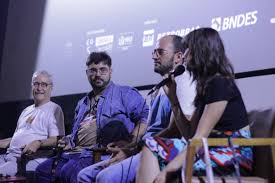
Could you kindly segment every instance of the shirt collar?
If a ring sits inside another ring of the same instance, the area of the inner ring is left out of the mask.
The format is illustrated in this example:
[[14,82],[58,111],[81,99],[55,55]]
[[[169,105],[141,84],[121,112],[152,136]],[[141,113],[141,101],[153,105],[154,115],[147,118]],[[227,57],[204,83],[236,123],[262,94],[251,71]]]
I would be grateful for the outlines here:
[[[109,92],[114,86],[114,83],[111,81],[110,81],[107,86],[103,91],[101,97],[105,98]],[[93,94],[93,90],[91,91],[90,92],[86,94],[85,99],[87,105],[88,103],[90,98]]]

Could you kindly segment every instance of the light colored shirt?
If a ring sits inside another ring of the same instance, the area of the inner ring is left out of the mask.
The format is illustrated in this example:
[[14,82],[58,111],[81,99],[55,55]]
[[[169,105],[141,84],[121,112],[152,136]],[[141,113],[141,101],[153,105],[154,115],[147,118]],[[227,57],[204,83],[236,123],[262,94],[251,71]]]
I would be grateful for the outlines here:
[[195,111],[194,100],[196,96],[196,83],[197,82],[193,81],[193,78],[190,73],[186,70],[184,73],[176,77],[175,76],[176,88],[176,93],[182,112],[186,115],[192,116],[194,111]]
[[14,154],[14,156],[19,157],[21,156],[22,148],[23,147],[28,144],[35,140],[41,140],[46,139],[53,136],[60,136],[65,134],[64,125],[64,116],[62,110],[59,105],[58,105],[50,101],[36,108],[34,104],[24,109],[19,118],[17,123],[17,127],[10,142],[10,146],[6,152]]
[[[164,129],[168,127],[170,121],[171,111],[171,106],[170,102],[163,89],[164,88],[160,88],[156,96],[152,98],[151,103],[150,114],[149,112],[148,121],[149,125],[146,133],[143,137],[143,139],[147,139],[146,138],[154,135]],[[190,116],[194,113],[195,109],[194,104],[193,102],[196,95],[196,82],[194,82],[191,75],[187,71],[182,74],[176,77],[175,80],[177,85],[176,92],[180,105],[182,112],[186,115],[190,115]]]

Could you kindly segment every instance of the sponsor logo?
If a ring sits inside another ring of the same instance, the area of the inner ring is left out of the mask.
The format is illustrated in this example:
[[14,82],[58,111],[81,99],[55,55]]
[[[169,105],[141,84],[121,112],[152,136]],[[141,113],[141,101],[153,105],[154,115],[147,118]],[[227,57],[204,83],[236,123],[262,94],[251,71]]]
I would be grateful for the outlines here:
[[87,38],[86,41],[86,50],[89,55],[92,51],[107,51],[112,50],[114,38],[114,35],[107,35],[105,36],[99,36],[94,38],[92,37]]
[[221,29],[221,22],[222,18],[220,17],[216,17],[218,18],[213,18],[212,21],[212,28],[218,31],[222,30]]
[[213,18],[211,22],[212,28],[216,29],[218,31],[222,31],[239,28],[256,24],[258,19],[257,16],[258,11],[256,9],[255,11],[245,12],[247,13],[239,14],[234,16],[226,17],[217,17]]
[[157,19],[154,19],[150,20],[146,20],[144,23],[144,25],[149,25],[158,23],[158,20]]
[[151,30],[145,30],[143,33],[143,47],[153,46],[154,44],[154,29],[149,29]]
[[118,38],[118,47],[122,49],[122,50],[126,50],[133,45],[134,35],[134,33],[132,32],[127,32],[125,33],[121,33]]
[[86,50],[88,54],[90,54],[92,50],[92,48],[94,45],[94,39],[92,38],[87,38],[86,43]]
[[112,48],[114,40],[114,35],[108,35],[104,36],[100,36],[95,38],[95,45],[96,51],[105,51],[112,50]]
[[100,33],[104,33],[106,31],[103,29],[99,29],[97,30],[92,30],[87,32],[86,35],[91,35]]
[[91,30],[86,32],[86,50],[89,55],[92,51],[95,51],[95,47],[94,49],[95,44],[95,40],[94,38],[95,34],[100,34],[105,32],[105,29],[99,29],[95,30]]
[[65,43],[65,47],[69,48],[73,46],[72,42],[69,41]]
[[66,43],[65,41],[64,48],[64,54],[67,56],[71,57],[72,56],[73,44],[71,41],[67,41]]
[[182,37],[189,33],[189,32],[195,30],[193,29],[197,29],[200,27],[198,26],[194,27],[188,28],[177,29],[179,30],[173,30],[166,32],[158,33],[157,37],[157,41],[158,40],[163,37],[167,35],[177,35]]
[[112,44],[114,39],[114,36],[112,35],[106,35],[108,36],[104,36],[96,37],[95,42],[95,46],[98,47],[103,46],[108,44]]

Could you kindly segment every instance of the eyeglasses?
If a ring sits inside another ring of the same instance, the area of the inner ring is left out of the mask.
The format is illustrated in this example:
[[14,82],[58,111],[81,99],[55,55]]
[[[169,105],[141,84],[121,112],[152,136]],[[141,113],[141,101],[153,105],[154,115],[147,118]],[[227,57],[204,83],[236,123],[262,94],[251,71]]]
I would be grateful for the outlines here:
[[[156,55],[158,57],[163,55],[168,52],[170,51],[168,50],[167,50],[160,48],[156,48],[158,49],[154,49],[152,53],[152,56]],[[176,53],[179,51],[175,51],[172,53]]]
[[52,83],[40,82],[33,82],[32,85],[36,88],[38,88],[40,85],[42,88],[46,88],[50,85],[52,85]]
[[87,69],[86,72],[88,75],[96,75],[98,73],[102,75],[104,75],[108,73],[109,71],[110,70],[106,67],[102,67],[98,69],[95,68]]
[[152,53],[152,55],[156,55],[157,57],[161,56],[166,52],[167,52],[169,51],[161,48],[156,48],[158,49],[154,49]]

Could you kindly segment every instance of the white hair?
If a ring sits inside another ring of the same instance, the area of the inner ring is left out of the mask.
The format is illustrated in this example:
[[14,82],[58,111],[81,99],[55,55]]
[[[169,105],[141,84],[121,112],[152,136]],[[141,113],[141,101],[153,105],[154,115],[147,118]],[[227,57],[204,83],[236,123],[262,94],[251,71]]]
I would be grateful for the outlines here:
[[42,75],[48,78],[51,84],[53,84],[52,75],[47,72],[48,71],[43,70],[41,71],[35,71],[33,74],[32,79],[32,83],[36,77],[40,75]]

